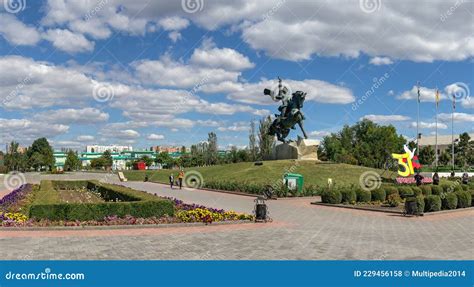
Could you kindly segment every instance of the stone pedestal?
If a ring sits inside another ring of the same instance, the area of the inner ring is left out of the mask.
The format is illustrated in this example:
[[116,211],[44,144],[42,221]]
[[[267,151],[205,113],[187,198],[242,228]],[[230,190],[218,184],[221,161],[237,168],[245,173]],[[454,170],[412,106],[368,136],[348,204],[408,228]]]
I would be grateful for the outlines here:
[[304,139],[300,137],[298,137],[297,141],[293,141],[286,143],[282,143],[275,146],[272,152],[272,159],[275,160],[293,159],[302,160],[318,160],[317,154],[317,150],[319,145],[319,141],[317,140]]

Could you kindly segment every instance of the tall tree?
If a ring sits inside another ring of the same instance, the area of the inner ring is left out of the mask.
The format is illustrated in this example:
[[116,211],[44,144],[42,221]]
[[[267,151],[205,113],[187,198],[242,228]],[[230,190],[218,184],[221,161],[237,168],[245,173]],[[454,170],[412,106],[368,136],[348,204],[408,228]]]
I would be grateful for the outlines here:
[[250,121],[249,140],[249,152],[250,160],[254,161],[257,160],[258,152],[258,147],[256,141],[256,131],[255,122],[253,119]]
[[72,150],[68,150],[64,166],[64,170],[70,171],[74,171],[78,170],[81,166],[81,161],[78,156],[77,152],[76,152]]
[[43,169],[41,168],[45,168],[50,171],[54,165],[55,161],[53,153],[53,149],[46,138],[42,137],[35,140],[27,152],[28,158],[31,166],[36,170]]
[[102,157],[104,167],[108,168],[112,167],[113,163],[113,159],[110,150],[107,150],[102,154],[101,159]]
[[419,157],[420,163],[424,165],[431,165],[435,160],[435,154],[434,149],[430,146],[425,146],[421,148],[420,147]]
[[217,163],[218,159],[218,149],[217,136],[214,132],[210,132],[209,134],[208,132],[208,144],[207,149],[205,154],[206,156],[206,164],[211,165],[213,165]]
[[259,122],[259,129],[258,133],[259,141],[258,145],[259,155],[259,159],[268,159],[271,157],[273,146],[274,148],[275,143],[275,139],[274,137],[269,135],[269,130],[272,123],[271,117],[269,116],[262,118]]

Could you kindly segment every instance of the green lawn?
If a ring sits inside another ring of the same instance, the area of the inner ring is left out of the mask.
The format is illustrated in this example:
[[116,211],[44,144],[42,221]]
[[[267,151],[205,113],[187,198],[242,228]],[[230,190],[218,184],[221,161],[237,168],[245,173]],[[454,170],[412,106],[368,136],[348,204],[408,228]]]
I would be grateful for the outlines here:
[[[252,162],[247,162],[241,163],[192,168],[185,169],[185,171],[193,170],[198,171],[202,174],[204,181],[244,181],[263,184],[270,184],[282,178],[283,174],[287,171],[304,175],[305,185],[309,184],[323,186],[327,185],[328,178],[332,178],[337,185],[341,185],[358,184],[360,175],[366,171],[372,170],[377,172],[384,177],[388,177],[392,174],[393,178],[397,173],[387,173],[383,174],[383,170],[372,169],[364,167],[345,164],[317,163],[313,161],[305,161],[281,160],[279,161],[265,161],[262,166],[257,166]],[[156,170],[152,171],[125,171],[124,173],[128,180],[135,181],[143,181],[146,173],[150,181],[168,183],[168,177],[172,173],[177,176],[178,170]]]

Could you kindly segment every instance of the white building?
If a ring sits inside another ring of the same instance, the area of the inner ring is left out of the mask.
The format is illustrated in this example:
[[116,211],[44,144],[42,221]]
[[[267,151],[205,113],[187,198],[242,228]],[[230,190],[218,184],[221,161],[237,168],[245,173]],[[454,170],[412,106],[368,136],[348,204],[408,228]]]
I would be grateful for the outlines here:
[[[438,149],[438,153],[439,155],[444,151],[448,149],[452,142],[452,136],[450,135],[438,135],[437,140]],[[420,150],[423,147],[427,146],[431,146],[434,151],[436,144],[436,136],[422,136],[419,141]],[[454,142],[458,141],[459,137],[459,134],[454,134]],[[469,133],[471,140],[474,139],[474,135],[473,133]]]
[[111,152],[116,152],[133,151],[133,150],[132,146],[128,146],[110,145],[87,145],[86,148],[86,152],[89,153],[102,153],[108,150]]

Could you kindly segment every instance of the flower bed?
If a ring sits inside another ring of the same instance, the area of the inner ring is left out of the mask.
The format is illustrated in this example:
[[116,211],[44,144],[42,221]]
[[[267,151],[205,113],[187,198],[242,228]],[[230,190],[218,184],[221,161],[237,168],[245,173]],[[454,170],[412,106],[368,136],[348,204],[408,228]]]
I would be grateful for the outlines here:
[[[189,204],[174,198],[164,198],[148,194],[139,196],[151,197],[155,200],[149,200],[146,202],[158,202],[162,201],[171,202],[173,207],[174,215],[165,214],[161,216],[155,216],[141,217],[128,214],[120,216],[116,215],[109,215],[93,220],[69,220],[66,218],[57,218],[53,219],[45,218],[28,218],[27,214],[30,207],[21,205],[30,203],[24,199],[32,194],[32,185],[26,185],[8,194],[1,200],[0,227],[37,227],[60,226],[103,226],[126,225],[164,224],[177,223],[183,223],[202,222],[208,224],[213,222],[246,220],[249,221],[255,218],[251,215],[238,213],[221,209],[212,208],[196,204]],[[60,205],[67,209],[70,206],[75,206],[79,203],[63,203],[54,205]],[[139,193],[139,191],[128,190],[127,192],[135,192]],[[16,211],[21,210],[27,211],[25,213]],[[39,188],[35,187],[37,192],[41,191]],[[124,202],[118,202],[115,204],[124,204]],[[45,200],[42,196],[40,200]],[[43,196],[45,194],[39,193]]]

